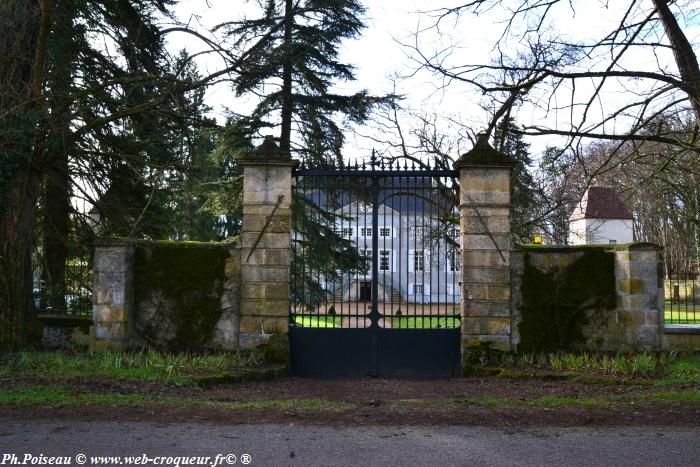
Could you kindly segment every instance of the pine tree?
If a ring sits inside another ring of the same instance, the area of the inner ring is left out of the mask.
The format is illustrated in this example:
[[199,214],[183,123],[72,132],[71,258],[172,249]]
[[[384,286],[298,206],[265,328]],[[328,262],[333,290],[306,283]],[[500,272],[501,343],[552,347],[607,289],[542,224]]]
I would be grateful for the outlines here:
[[249,135],[258,136],[263,129],[279,128],[279,144],[282,150],[294,152],[299,158],[316,165],[342,165],[343,130],[337,120],[341,117],[355,123],[366,121],[373,106],[390,101],[391,96],[373,97],[364,90],[350,95],[335,94],[330,90],[335,82],[355,80],[353,66],[338,61],[339,46],[343,40],[357,37],[364,26],[362,18],[365,8],[355,0],[320,1],[316,0],[266,0],[260,4],[262,12],[258,18],[221,24],[237,50],[252,50],[240,67],[240,75],[234,79],[234,90],[238,96],[260,95],[260,99],[252,113],[239,120],[238,124],[246,128]]
[[524,140],[522,134],[516,131],[517,125],[513,118],[509,116],[500,121],[494,130],[495,147],[500,151],[510,156],[515,162],[511,175],[511,233],[515,241],[519,243],[527,243],[531,242],[537,226],[533,221],[537,216],[537,192],[533,178],[528,169],[532,163],[529,151],[529,145]]
[[[34,238],[34,212],[41,190],[45,186],[43,227],[54,239],[44,238],[44,246],[49,252],[52,276],[60,276],[68,252],[65,247],[67,200],[77,190],[89,179],[96,183],[115,182],[114,173],[123,174],[120,181],[132,181],[135,174],[147,178],[155,172],[150,168],[168,164],[170,150],[159,143],[167,142],[171,125],[161,125],[157,117],[171,114],[173,106],[166,103],[177,83],[172,74],[161,73],[167,61],[156,17],[168,14],[169,0],[110,0],[102,2],[40,0],[12,0],[0,2],[0,31],[4,38],[0,51],[1,64],[8,73],[0,74],[0,349],[25,345],[29,339],[32,316],[32,274],[31,255]],[[62,307],[60,289],[51,300]],[[115,183],[127,191],[129,183]],[[155,183],[137,185],[159,188]],[[137,118],[151,110],[149,117]]]

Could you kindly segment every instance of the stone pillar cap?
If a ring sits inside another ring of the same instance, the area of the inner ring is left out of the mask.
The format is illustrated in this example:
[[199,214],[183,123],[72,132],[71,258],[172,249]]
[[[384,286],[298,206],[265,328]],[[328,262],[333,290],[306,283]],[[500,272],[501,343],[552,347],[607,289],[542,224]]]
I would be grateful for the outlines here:
[[488,141],[488,134],[478,134],[476,143],[472,149],[461,156],[454,163],[454,169],[459,169],[463,167],[492,167],[511,168],[516,165],[515,161],[512,157],[493,148]]
[[286,165],[294,166],[298,165],[298,161],[291,158],[291,154],[287,151],[282,150],[277,144],[274,137],[268,134],[264,139],[263,143],[240,160],[241,165],[258,165],[263,164]]

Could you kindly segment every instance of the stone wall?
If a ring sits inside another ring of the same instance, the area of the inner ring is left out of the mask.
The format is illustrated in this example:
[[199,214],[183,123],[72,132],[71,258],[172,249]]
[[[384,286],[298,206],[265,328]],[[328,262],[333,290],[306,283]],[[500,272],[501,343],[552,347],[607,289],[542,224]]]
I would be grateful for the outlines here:
[[93,322],[91,344],[92,348],[127,348],[135,346],[156,346],[180,349],[215,348],[228,350],[238,348],[240,290],[240,249],[230,243],[202,242],[142,241],[123,239],[102,239],[95,244],[93,307]]
[[[512,308],[512,325],[511,344],[514,349],[525,350],[552,350],[558,348],[613,351],[660,350],[663,331],[663,278],[661,248],[650,244],[630,244],[628,245],[571,247],[567,248],[523,247],[511,252]],[[538,330],[546,339],[537,341],[537,334],[524,336],[523,332],[532,333]],[[531,323],[539,319],[541,323]]]

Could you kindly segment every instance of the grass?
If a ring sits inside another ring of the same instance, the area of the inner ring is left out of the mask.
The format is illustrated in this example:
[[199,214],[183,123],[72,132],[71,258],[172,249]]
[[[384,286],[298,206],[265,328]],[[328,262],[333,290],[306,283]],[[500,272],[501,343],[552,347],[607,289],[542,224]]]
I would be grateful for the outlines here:
[[700,304],[695,305],[691,304],[686,305],[683,303],[671,303],[668,299],[665,303],[664,318],[664,324],[691,324],[700,325]]
[[52,386],[38,386],[34,385],[21,388],[7,389],[0,389],[0,405],[51,405],[74,406],[90,404],[127,404],[151,402],[157,402],[154,398],[145,395],[133,394],[108,394],[76,393]]
[[324,315],[320,315],[316,316],[312,315],[294,315],[294,320],[296,324],[301,326],[308,327],[324,328],[333,327],[340,327],[342,318],[340,316]]
[[263,358],[258,352],[225,352],[213,354],[171,353],[148,350],[129,352],[117,352],[108,350],[97,352],[21,352],[7,356],[0,363],[0,378],[6,378],[15,375],[24,375],[58,379],[111,377],[129,379],[161,380],[174,383],[187,384],[193,375],[259,366]]
[[206,406],[232,410],[260,411],[264,410],[277,411],[335,411],[352,409],[355,405],[347,402],[318,399],[258,399],[235,401],[223,401],[211,400],[204,397],[170,398],[164,399],[142,394],[79,393],[58,387],[45,385],[32,385],[27,387],[8,389],[0,388],[0,406],[81,406],[94,404],[109,405],[127,405],[140,404],[173,406],[182,405],[190,407],[195,406]]
[[392,328],[411,329],[425,329],[448,328],[459,328],[461,323],[460,319],[452,317],[392,317],[391,322]]
[[500,396],[469,397],[453,401],[455,405],[469,404],[488,408],[507,407],[557,408],[569,407],[590,408],[596,407],[601,408],[609,407],[619,404],[637,404],[642,405],[651,401],[673,403],[677,402],[700,403],[700,391],[666,391],[640,395],[605,395],[585,397],[557,396],[548,395],[529,399],[517,398],[508,398]]
[[555,352],[553,353],[531,353],[515,354],[511,353],[495,356],[496,361],[481,361],[482,364],[497,365],[530,369],[548,369],[565,372],[588,373],[602,374],[607,376],[629,378],[656,378],[658,384],[668,383],[672,381],[681,382],[700,382],[700,354],[691,353],[683,354],[672,352],[657,354],[648,353],[622,354],[614,354],[583,352]]

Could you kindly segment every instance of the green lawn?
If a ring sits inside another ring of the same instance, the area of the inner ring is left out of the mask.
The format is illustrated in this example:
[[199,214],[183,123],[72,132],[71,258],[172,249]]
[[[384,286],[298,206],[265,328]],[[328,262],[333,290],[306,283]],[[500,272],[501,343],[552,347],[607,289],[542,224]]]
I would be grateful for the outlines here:
[[665,324],[696,324],[700,325],[700,304],[696,304],[694,305],[689,303],[687,307],[684,303],[679,304],[675,303],[671,304],[671,302],[667,300],[665,304],[664,320]]
[[342,318],[338,316],[324,315],[320,315],[316,316],[312,315],[294,315],[294,320],[296,324],[301,326],[308,327],[324,328],[333,327],[340,327]]
[[412,329],[456,328],[460,327],[460,321],[458,318],[450,317],[396,317],[391,318],[392,328],[398,328],[403,329],[407,328]]

